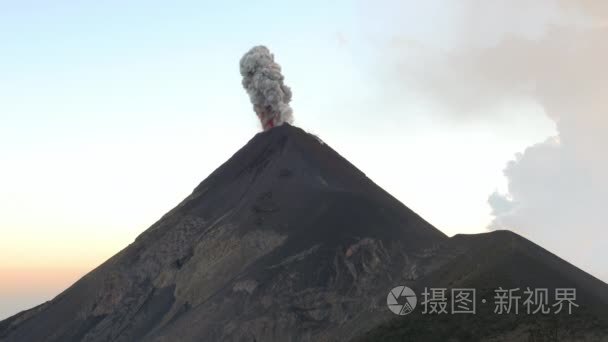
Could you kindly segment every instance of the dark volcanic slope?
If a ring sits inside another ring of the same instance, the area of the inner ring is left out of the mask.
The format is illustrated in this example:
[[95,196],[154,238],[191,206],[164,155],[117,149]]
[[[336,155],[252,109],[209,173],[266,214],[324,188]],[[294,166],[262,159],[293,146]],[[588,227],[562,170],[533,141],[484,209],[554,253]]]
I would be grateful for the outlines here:
[[416,279],[426,271],[419,261],[448,238],[373,183],[351,164],[313,136],[295,127],[284,125],[258,135],[198,186],[188,198],[142,234],[129,246],[87,275],[51,301],[0,322],[0,341],[237,341],[344,340],[368,330],[374,323],[373,319],[362,321],[370,312],[383,311],[387,290],[403,281]]
[[[198,186],[190,196],[137,238],[133,243],[51,301],[0,322],[0,341],[339,341],[356,340],[379,341],[608,341],[608,286],[518,235],[504,231],[448,238],[376,185],[346,160],[316,138],[295,127],[284,125],[258,135]],[[576,288],[579,307],[573,315],[518,316],[496,316],[491,304],[482,305],[478,300],[478,315],[427,316],[415,311],[407,316],[395,316],[386,309],[387,291],[398,285],[408,285],[420,294],[424,287],[476,288],[479,298],[492,299],[495,288]]]
[[[411,285],[419,295],[426,288],[476,288],[477,315],[422,315],[420,310],[405,317],[386,316],[386,321],[360,337],[356,341],[450,341],[454,342],[491,341],[608,341],[608,286],[603,282],[591,276],[524,238],[509,231],[495,231],[490,233],[471,235],[457,235],[447,240],[425,261],[420,261],[428,272]],[[522,292],[526,289],[548,289],[550,306],[554,301],[555,288],[576,288],[576,304],[580,306],[569,315],[565,310],[558,315],[552,310],[550,314],[527,314],[523,301],[527,298]],[[517,295],[521,296],[518,307],[518,314],[500,315],[494,312],[495,288],[520,289]],[[486,304],[480,301],[486,299]]]

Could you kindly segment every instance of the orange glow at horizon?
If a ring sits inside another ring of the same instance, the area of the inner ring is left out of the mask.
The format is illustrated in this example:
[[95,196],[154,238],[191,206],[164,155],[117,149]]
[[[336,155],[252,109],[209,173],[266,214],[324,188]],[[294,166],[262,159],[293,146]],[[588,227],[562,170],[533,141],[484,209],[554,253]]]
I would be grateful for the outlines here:
[[26,267],[24,268],[0,268],[0,279],[3,279],[0,283],[0,298],[12,295],[23,295],[33,293],[45,293],[58,291],[57,294],[66,289],[80,278],[93,269],[88,269],[84,267],[64,268],[34,267]]

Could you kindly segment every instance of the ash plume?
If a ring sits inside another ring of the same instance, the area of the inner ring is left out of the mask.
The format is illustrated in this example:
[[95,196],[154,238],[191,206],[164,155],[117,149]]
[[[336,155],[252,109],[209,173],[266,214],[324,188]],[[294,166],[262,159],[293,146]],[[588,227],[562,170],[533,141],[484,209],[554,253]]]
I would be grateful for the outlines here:
[[293,121],[292,110],[289,103],[291,101],[292,95],[290,88],[283,83],[284,77],[281,73],[281,66],[274,61],[274,55],[270,53],[269,49],[264,46],[255,46],[246,53],[240,60],[240,72],[243,78],[242,83],[248,94],[258,117],[264,130],[268,130],[285,122],[290,123]]

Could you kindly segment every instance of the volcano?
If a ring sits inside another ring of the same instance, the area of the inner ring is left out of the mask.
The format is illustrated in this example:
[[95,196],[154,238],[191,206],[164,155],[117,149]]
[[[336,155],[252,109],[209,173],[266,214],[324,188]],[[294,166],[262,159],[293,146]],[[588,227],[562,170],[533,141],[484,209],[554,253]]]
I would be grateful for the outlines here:
[[[529,241],[513,233],[502,231],[476,235],[459,235],[449,238],[374,183],[354,166],[318,138],[287,123],[257,135],[206,179],[183,201],[140,235],[135,241],[50,301],[0,322],[0,341],[300,341],[403,340],[405,335],[420,341],[450,336],[463,341],[496,336],[532,336],[534,329],[563,328],[572,336],[608,337],[608,286]],[[415,312],[405,320],[391,313],[386,307],[387,293],[397,285],[406,285],[419,292],[425,286],[493,288],[525,286],[570,287],[577,289],[579,309],[574,316],[557,315],[542,319],[528,317],[503,320],[488,313],[474,319],[446,318],[432,320]]]

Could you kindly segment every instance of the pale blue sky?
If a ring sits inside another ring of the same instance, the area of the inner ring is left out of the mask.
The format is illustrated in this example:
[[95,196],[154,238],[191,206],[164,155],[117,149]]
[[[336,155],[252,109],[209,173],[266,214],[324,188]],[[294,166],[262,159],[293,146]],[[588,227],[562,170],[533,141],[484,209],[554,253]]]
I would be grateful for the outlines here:
[[[483,92],[478,95],[483,105],[457,109],[409,76],[412,68],[422,75],[437,76],[436,61],[448,57],[451,50],[472,44],[493,46],[509,28],[484,21],[484,34],[472,38],[463,23],[469,20],[462,7],[435,0],[416,5],[410,1],[267,1],[261,2],[239,1],[0,1],[0,250],[0,270],[75,269],[52,289],[57,291],[131,242],[140,233],[186,196],[196,185],[260,130],[242,85],[238,67],[239,58],[253,45],[267,45],[283,68],[286,84],[292,88],[295,124],[318,135],[364,171],[372,179],[447,234],[483,232],[492,219],[487,199],[494,190],[508,191],[502,170],[518,151],[556,134],[555,125],[534,98],[506,96],[497,100]],[[12,287],[0,288],[0,318],[48,298],[49,288],[41,285],[23,293]],[[540,35],[538,16],[535,11],[512,31]],[[473,81],[464,76],[453,90],[458,97]],[[6,298],[26,298],[18,305]],[[470,88],[473,95],[485,88]]]

